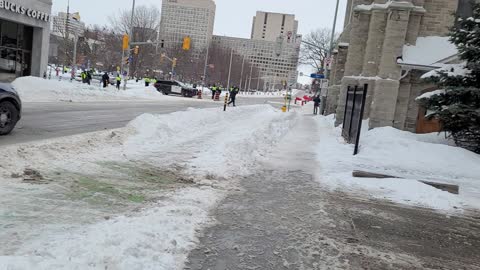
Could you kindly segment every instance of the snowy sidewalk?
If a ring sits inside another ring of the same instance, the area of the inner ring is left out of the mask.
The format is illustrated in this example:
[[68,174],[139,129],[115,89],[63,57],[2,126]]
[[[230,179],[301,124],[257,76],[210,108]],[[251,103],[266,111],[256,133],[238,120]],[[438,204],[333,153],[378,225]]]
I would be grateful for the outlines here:
[[331,192],[314,180],[323,176],[316,174],[320,165],[316,158],[315,145],[308,143],[320,133],[312,116],[304,116],[294,128],[278,145],[270,156],[257,166],[257,172],[241,180],[241,189],[227,196],[215,212],[216,225],[203,231],[199,246],[190,253],[186,269],[192,270],[225,269],[260,269],[264,270],[295,269],[429,269],[479,269],[480,254],[474,252],[480,248],[480,238],[478,234],[478,221],[454,217],[447,220],[443,215],[430,211],[405,208],[382,201],[372,201],[338,192]]

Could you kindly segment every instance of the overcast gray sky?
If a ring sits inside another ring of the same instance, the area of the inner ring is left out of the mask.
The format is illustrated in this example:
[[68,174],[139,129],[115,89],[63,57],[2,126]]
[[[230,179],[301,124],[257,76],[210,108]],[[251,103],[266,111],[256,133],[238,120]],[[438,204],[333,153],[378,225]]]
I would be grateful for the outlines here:
[[[299,32],[304,35],[316,28],[332,26],[336,0],[215,0],[217,6],[215,22],[214,34],[250,38],[252,19],[257,10],[294,14],[299,22]],[[108,24],[108,17],[122,9],[131,9],[132,0],[70,0],[71,12],[80,12],[81,19],[88,24],[98,24],[103,26]],[[53,0],[53,12],[66,11],[67,0]],[[137,5],[154,5],[161,9],[161,0],[136,0]],[[339,18],[340,28],[343,24],[343,20],[345,11],[345,4],[346,0],[341,0]]]

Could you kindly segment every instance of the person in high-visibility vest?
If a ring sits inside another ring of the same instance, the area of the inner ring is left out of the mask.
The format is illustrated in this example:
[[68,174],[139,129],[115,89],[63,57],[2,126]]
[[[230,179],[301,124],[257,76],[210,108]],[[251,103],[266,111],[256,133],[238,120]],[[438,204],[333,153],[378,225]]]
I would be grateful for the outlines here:
[[116,78],[116,87],[119,91],[120,89],[121,81],[122,79],[119,73]]
[[212,96],[212,100],[214,100],[217,89],[216,85],[214,84],[211,88]]
[[146,76],[144,79],[145,83],[145,87],[149,87],[150,82],[150,78]]
[[87,75],[85,71],[82,71],[81,75],[82,83],[86,83]]

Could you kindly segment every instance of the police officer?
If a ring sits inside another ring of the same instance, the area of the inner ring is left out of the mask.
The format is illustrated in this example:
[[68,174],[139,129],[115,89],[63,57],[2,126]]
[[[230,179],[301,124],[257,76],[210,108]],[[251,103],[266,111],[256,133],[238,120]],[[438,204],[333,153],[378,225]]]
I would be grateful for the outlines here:
[[120,89],[121,81],[122,79],[120,75],[121,74],[117,74],[116,81],[116,87],[119,91]]
[[150,81],[150,79],[147,75],[144,79],[145,83],[145,87],[149,87]]
[[211,88],[212,96],[212,100],[214,100],[217,89],[216,85],[214,84]]
[[83,70],[81,73],[81,75],[82,83],[86,83],[87,77],[87,75],[85,71]]

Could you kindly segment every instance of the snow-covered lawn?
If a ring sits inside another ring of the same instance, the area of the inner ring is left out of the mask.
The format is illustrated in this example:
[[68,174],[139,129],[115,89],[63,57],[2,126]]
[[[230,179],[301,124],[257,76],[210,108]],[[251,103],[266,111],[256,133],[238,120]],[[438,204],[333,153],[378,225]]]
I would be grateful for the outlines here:
[[[340,127],[335,128],[333,116],[318,117],[317,121],[320,131],[317,148],[318,158],[320,165],[318,180],[333,189],[341,191],[354,192],[376,198],[386,199],[401,203],[447,211],[460,211],[471,208],[476,209],[480,208],[480,156],[466,150],[453,146],[451,142],[445,139],[444,134],[430,134],[420,135],[402,131],[389,127],[375,129],[368,131],[368,128],[364,129],[360,143],[360,153],[356,156],[352,156],[354,146],[346,144],[341,136],[341,131]],[[422,180],[442,183],[459,185],[461,194],[455,195],[442,191],[417,181]],[[358,178],[352,177],[352,170],[360,170],[405,178],[403,179],[380,179]]]
[[[167,115],[142,115],[122,129],[92,133],[27,144],[14,145],[2,148],[0,172],[0,238],[3,243],[0,247],[0,269],[107,269],[181,269],[186,255],[195,245],[197,231],[211,222],[208,211],[218,203],[229,189],[235,188],[234,178],[252,172],[259,158],[264,157],[276,142],[284,136],[295,122],[297,114],[281,113],[267,105],[238,107],[224,112],[219,109],[192,109]],[[22,181],[24,168],[35,169],[45,178],[26,182]]]

